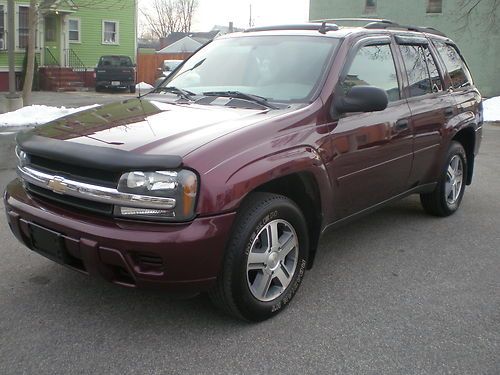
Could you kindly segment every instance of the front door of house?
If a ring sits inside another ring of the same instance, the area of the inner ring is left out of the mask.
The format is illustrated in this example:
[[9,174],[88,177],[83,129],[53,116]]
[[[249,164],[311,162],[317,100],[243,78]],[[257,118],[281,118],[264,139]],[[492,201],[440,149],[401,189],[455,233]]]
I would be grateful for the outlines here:
[[45,43],[45,65],[50,66],[58,65],[60,66],[64,65],[62,60],[63,52],[61,46],[61,15],[51,14],[46,16],[45,17],[44,35]]

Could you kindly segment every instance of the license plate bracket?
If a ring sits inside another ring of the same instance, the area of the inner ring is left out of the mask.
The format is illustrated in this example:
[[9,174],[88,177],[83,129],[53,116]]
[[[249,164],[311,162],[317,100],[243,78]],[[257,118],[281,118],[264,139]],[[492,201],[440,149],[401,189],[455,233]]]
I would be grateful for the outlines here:
[[63,243],[63,239],[60,234],[34,224],[31,224],[30,227],[31,237],[34,251],[55,261],[60,263],[64,263],[65,259],[65,251]]

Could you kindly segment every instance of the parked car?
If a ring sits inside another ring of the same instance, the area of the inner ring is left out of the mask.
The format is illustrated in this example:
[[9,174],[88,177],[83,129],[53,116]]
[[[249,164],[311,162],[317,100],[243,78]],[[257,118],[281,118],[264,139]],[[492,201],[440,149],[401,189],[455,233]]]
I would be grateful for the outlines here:
[[160,73],[160,78],[159,76],[155,82],[155,83],[154,87],[158,87],[165,79],[167,77],[184,61],[182,60],[164,60],[161,67],[159,68],[158,69]]
[[99,60],[97,67],[95,71],[96,84],[95,88],[98,93],[104,89],[128,89],[132,93],[136,93],[136,73],[135,66],[129,56],[102,56]]
[[221,37],[194,54],[157,89],[143,97],[91,109],[17,135],[18,177],[8,185],[5,195],[6,214],[14,235],[29,248],[72,269],[127,287],[161,287],[167,290],[187,293],[208,291],[214,303],[234,316],[252,321],[264,320],[279,313],[291,302],[308,270],[312,269],[321,234],[403,197],[419,193],[424,210],[435,216],[449,216],[458,210],[467,184],[472,182],[474,163],[482,137],[482,100],[456,43],[433,29],[409,27],[381,20],[360,28],[339,28],[332,23],[257,28]]

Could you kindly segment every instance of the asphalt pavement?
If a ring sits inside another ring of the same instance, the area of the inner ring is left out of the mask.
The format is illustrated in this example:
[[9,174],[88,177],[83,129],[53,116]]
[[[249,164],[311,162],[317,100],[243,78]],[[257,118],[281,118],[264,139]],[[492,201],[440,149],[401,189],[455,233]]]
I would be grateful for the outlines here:
[[[429,217],[422,211],[417,197],[410,197],[327,235],[322,240],[314,269],[307,273],[301,288],[290,306],[274,319],[258,324],[243,323],[220,314],[203,295],[187,300],[176,299],[157,291],[125,289],[83,276],[53,263],[21,246],[10,233],[4,217],[0,217],[0,374],[433,374],[500,374],[500,126],[487,125],[473,185],[468,187],[460,210],[450,218]],[[13,170],[0,170],[0,189],[14,176]]]

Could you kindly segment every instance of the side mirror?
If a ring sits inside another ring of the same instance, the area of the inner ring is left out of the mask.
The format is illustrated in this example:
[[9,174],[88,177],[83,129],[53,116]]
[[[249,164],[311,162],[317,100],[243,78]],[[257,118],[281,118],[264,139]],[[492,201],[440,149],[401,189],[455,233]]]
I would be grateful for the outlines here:
[[333,103],[336,112],[340,113],[363,112],[381,111],[387,108],[388,104],[388,97],[385,90],[371,86],[353,86],[346,95],[335,95]]

